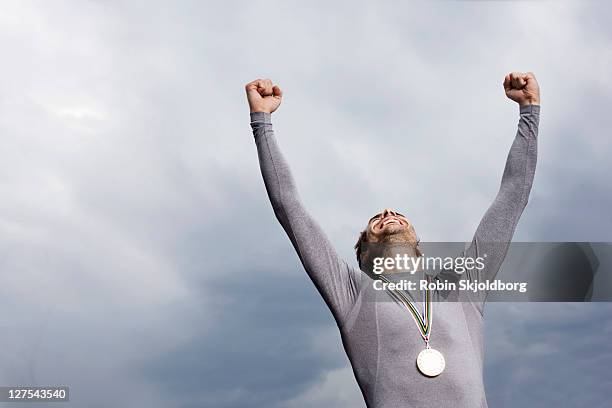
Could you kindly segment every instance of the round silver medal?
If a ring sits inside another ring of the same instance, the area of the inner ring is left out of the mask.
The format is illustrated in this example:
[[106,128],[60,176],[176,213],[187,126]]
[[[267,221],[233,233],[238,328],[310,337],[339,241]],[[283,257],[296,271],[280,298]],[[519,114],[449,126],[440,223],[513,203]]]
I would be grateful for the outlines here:
[[431,377],[435,377],[441,374],[445,367],[445,360],[442,354],[438,351],[434,349],[430,348],[426,348],[420,352],[417,358],[417,366],[420,372],[426,376]]

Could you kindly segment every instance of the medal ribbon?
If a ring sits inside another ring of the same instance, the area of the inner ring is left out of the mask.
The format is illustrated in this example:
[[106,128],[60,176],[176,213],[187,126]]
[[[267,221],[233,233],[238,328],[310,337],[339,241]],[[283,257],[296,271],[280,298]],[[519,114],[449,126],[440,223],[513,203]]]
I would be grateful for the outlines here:
[[[430,291],[427,288],[424,294],[423,307],[424,312],[422,316],[412,301],[400,290],[396,290],[388,292],[403,304],[410,313],[417,326],[420,334],[424,340],[429,349],[429,338],[431,331],[433,319],[431,297]],[[387,283],[391,283],[384,275],[380,275],[381,280]],[[426,275],[428,283],[430,278]]]

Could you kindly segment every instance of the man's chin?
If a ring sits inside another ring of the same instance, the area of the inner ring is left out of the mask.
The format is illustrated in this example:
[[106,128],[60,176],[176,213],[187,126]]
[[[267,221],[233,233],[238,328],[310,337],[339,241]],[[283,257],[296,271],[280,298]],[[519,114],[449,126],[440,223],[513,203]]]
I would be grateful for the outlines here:
[[382,230],[381,239],[383,242],[393,240],[391,241],[396,241],[400,238],[406,235],[406,229],[402,226],[390,225]]
[[406,229],[405,226],[401,225],[394,224],[390,224],[385,227],[381,230],[383,236],[390,235],[395,235],[403,233]]

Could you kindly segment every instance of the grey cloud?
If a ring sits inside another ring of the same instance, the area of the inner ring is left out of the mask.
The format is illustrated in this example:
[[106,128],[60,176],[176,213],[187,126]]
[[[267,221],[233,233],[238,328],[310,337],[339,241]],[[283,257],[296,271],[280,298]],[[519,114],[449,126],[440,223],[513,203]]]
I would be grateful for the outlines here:
[[[408,212],[424,241],[467,241],[496,192],[517,119],[516,107],[502,96],[501,79],[509,69],[534,70],[543,86],[541,154],[532,198],[516,234],[519,240],[609,240],[609,105],[610,30],[605,23],[611,6],[582,3],[450,3],[397,5],[389,3],[334,4],[243,3],[231,6],[198,2],[164,3],[56,2],[53,6],[9,1],[0,15],[0,44],[4,51],[0,98],[0,263],[4,275],[0,291],[0,312],[5,335],[0,340],[0,384],[70,384],[74,394],[70,406],[220,406],[345,406],[361,401],[332,321],[270,210],[258,171],[242,85],[257,76],[272,77],[287,93],[274,121],[280,143],[292,167],[304,202],[345,258],[353,259],[352,246],[366,219],[382,207],[393,206]],[[566,406],[582,406],[571,394],[568,377],[590,390],[593,406],[607,396],[605,374],[584,364],[579,349],[597,346],[606,360],[610,352],[596,324],[610,323],[606,305],[570,306],[531,315],[511,329],[504,319],[519,319],[515,309],[498,305],[488,308],[486,378],[491,407],[507,405],[510,393],[519,390],[524,404],[566,402]],[[523,365],[511,359],[532,334],[536,339]],[[531,390],[528,373],[549,378],[550,387]],[[123,394],[99,396],[100,383]],[[564,357],[561,361],[541,351],[548,345]],[[590,332],[574,345],[576,327]]]

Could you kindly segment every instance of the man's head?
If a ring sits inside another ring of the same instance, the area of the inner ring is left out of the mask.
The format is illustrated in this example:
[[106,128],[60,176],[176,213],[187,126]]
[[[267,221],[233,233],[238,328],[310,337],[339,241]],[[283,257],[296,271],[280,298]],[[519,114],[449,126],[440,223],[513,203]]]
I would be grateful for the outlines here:
[[381,213],[377,214],[370,219],[365,230],[361,232],[355,247],[357,259],[360,266],[364,264],[368,254],[367,248],[368,244],[375,244],[376,246],[395,245],[403,245],[414,249],[416,256],[422,256],[418,246],[418,238],[413,226],[405,216],[391,209],[385,209]]

